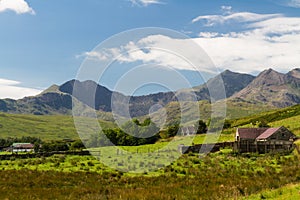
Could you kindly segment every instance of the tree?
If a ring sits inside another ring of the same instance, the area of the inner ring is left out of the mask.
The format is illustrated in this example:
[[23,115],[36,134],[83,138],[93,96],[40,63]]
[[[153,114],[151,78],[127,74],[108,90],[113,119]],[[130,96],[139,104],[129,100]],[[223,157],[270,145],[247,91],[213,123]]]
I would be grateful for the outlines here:
[[74,150],[79,149],[80,150],[85,148],[85,147],[81,140],[77,140],[71,144],[71,149]]
[[207,132],[207,127],[206,123],[202,120],[199,120],[198,122],[198,126],[195,127],[199,128],[197,130],[197,134],[202,134]]
[[225,119],[223,127],[225,129],[231,128],[231,122],[229,120]]
[[258,127],[263,128],[268,128],[271,126],[269,125],[268,124],[265,120],[263,120],[259,122]]
[[131,121],[135,123],[134,124],[138,125],[139,127],[141,125],[138,119],[135,118]]
[[175,123],[177,124],[172,125],[168,127],[166,132],[168,137],[175,137],[173,136],[177,135],[178,132],[180,127],[179,124]]
[[37,153],[39,152],[40,148],[40,143],[36,142],[34,144],[34,152]]

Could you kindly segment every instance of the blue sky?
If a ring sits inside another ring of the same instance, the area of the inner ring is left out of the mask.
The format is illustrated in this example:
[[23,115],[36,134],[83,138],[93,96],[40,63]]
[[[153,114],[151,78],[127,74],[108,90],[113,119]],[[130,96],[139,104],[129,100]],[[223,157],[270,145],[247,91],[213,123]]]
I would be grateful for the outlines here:
[[[93,49],[100,43],[111,36],[130,29],[146,27],[158,27],[172,29],[186,34],[206,51],[220,71],[227,69],[242,72],[255,74],[264,69],[271,67],[282,72],[286,72],[296,67],[300,67],[300,44],[300,0],[283,0],[279,1],[263,0],[198,1],[168,0],[56,0],[47,1],[27,0],[0,0],[0,89],[0,98],[20,98],[27,95],[32,95],[53,84],[60,84],[68,80],[75,78],[82,61],[90,56]],[[148,61],[158,59],[160,65],[167,60],[151,53],[146,56],[137,58],[131,55],[118,64],[128,66],[132,63],[139,62],[151,65]],[[203,80],[197,80],[189,67],[177,66],[173,67],[183,73],[185,77],[190,78],[191,85],[200,84]],[[153,37],[151,42],[160,45],[166,38]],[[106,82],[102,83],[111,89],[114,87],[107,77]],[[121,91],[127,93],[126,88]],[[119,72],[116,66],[115,73]],[[161,72],[167,72],[164,68]],[[153,92],[148,88],[147,92]],[[114,76],[111,74],[106,77]]]

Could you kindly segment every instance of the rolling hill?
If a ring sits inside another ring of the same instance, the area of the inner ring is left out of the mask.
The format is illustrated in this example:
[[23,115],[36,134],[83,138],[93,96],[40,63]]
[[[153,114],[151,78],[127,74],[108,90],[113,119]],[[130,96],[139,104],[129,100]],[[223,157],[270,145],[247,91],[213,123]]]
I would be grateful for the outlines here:
[[[35,137],[39,138],[43,140],[61,140],[66,138],[71,139],[80,139],[76,131],[73,119],[71,116],[63,115],[47,115],[41,116],[21,114],[14,114],[0,113],[0,138],[16,137],[29,136]],[[113,128],[117,126],[113,123],[107,121],[99,120],[101,127],[105,129],[108,128]]]
[[[72,116],[62,115],[47,115],[41,116],[21,114],[14,114],[0,113],[0,138],[29,136],[42,138],[40,139],[45,140],[60,140],[65,138],[80,139],[76,131],[73,120]],[[280,126],[284,126],[293,131],[296,135],[300,136],[300,123],[298,123],[300,120],[300,105],[298,105],[280,109],[278,109],[235,119],[230,120],[233,127],[251,126],[255,126],[259,121],[264,120],[272,126],[276,127]],[[117,126],[112,122],[101,120],[98,121],[103,129],[111,128],[115,128]],[[225,130],[224,134],[235,132],[235,128],[232,128],[229,130]],[[202,102],[202,107],[208,109],[207,104],[208,103]]]

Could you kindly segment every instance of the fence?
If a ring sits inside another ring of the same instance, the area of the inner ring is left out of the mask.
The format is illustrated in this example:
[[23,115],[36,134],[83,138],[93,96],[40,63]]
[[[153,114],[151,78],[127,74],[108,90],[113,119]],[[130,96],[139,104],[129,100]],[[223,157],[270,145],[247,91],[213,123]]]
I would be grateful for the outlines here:
[[211,153],[215,152],[220,151],[220,148],[230,147],[231,149],[234,145],[234,142],[221,142],[223,143],[209,144],[199,144],[191,146],[179,145],[178,147],[178,151],[183,154],[190,153],[188,152],[199,153],[207,153],[211,152]]
[[17,154],[19,153],[8,154],[0,155],[0,160],[10,160],[11,158],[22,159],[32,158],[47,157],[51,156],[55,154],[72,155],[91,155],[89,151],[83,150],[85,151],[55,151],[51,152],[37,153],[23,153]]

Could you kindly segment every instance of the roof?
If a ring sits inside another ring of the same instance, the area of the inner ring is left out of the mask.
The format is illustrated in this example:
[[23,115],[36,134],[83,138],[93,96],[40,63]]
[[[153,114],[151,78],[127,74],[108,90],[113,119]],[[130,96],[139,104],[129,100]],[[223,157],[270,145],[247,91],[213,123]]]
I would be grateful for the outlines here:
[[281,127],[273,128],[239,128],[237,129],[237,133],[238,133],[240,138],[243,139],[253,139],[262,140],[267,139],[279,130],[279,129],[284,128],[282,125]]
[[255,139],[261,140],[259,139],[267,139],[268,138],[280,129],[282,127],[277,127],[279,128],[269,128],[264,132]]
[[192,126],[188,126],[190,127],[182,127],[181,131],[182,129],[182,132],[186,133],[189,132],[187,133],[194,134],[196,132],[195,128]]
[[14,148],[22,148],[27,149],[34,148],[34,145],[30,143],[13,143],[12,146]]
[[269,128],[238,128],[237,131],[239,135],[240,138],[243,139],[255,139],[267,130]]

